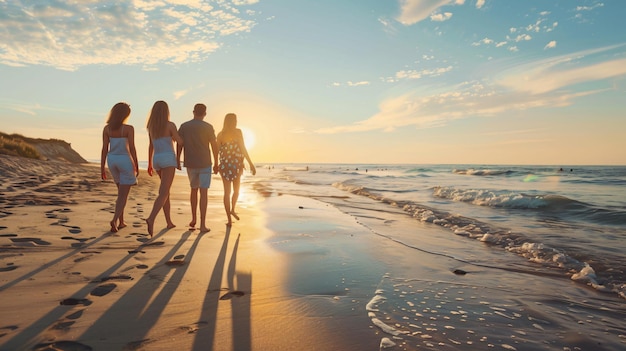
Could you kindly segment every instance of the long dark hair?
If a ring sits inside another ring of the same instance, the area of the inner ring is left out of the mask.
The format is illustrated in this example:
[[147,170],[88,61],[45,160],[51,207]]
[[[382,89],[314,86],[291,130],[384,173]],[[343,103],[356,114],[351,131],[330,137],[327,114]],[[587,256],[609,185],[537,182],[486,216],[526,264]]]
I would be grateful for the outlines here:
[[119,102],[113,106],[108,117],[107,122],[111,130],[116,130],[120,128],[123,123],[127,120],[131,112],[130,105],[124,102]]

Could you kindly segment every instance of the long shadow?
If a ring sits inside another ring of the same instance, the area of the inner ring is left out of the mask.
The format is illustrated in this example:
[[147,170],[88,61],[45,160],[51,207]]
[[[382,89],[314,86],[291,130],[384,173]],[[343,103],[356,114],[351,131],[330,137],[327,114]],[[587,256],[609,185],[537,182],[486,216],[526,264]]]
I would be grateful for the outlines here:
[[222,279],[223,275],[227,249],[231,228],[227,226],[223,243],[219,253],[213,270],[211,276],[201,311],[200,322],[207,326],[200,329],[196,335],[192,348],[195,351],[204,351],[213,350],[215,336],[218,304],[220,296]]
[[[0,350],[24,350],[32,348],[37,342],[36,336],[47,329],[56,322],[69,311],[71,307],[59,305],[17,334],[0,346]],[[94,278],[91,282],[71,295],[72,298],[83,302],[83,305],[88,305],[92,302],[85,297],[102,281],[113,275],[116,272],[134,256],[134,254],[128,254],[114,265]],[[136,251],[138,251],[142,248],[151,245],[148,243],[144,243],[139,245]],[[167,230],[163,230],[154,237],[152,241],[163,235]],[[97,241],[104,239],[102,238],[92,241],[89,245],[93,244]],[[58,259],[53,262],[57,263],[61,260]],[[47,268],[52,265],[46,265]],[[67,254],[62,257],[67,257]],[[80,249],[83,250],[85,246]],[[180,245],[182,245],[182,239]]]
[[[199,233],[185,257],[184,264],[170,267],[166,264],[178,251],[191,235],[192,231],[186,231],[181,238],[161,260],[127,291],[90,327],[81,335],[82,339],[106,340],[119,335],[131,336],[136,339],[127,344],[123,349],[136,349],[151,341],[144,338],[157,321],[173,295],[176,291],[186,272],[203,234]],[[155,291],[164,285],[156,296],[145,295],[145,291]],[[172,269],[176,270],[168,280],[160,280]],[[105,330],[112,335],[102,335]],[[112,344],[120,342],[111,340]],[[146,289],[146,284],[151,287]]]
[[[236,260],[240,236],[239,234],[233,248],[233,253],[230,260],[228,270],[228,281],[229,293],[238,292],[242,294],[231,298],[231,313],[232,325],[233,349],[239,351],[244,351],[251,350],[251,307],[250,303],[251,295],[252,275],[249,273],[236,272]],[[234,284],[235,275],[237,279],[237,285]]]

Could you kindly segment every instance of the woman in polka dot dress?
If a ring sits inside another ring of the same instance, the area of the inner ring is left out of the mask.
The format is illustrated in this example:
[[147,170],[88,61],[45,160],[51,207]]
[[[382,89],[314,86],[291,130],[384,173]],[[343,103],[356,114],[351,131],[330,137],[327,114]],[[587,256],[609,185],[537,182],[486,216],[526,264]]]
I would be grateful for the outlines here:
[[231,216],[239,220],[239,218],[235,211],[236,203],[239,195],[240,183],[240,178],[244,168],[244,158],[248,161],[252,175],[256,175],[256,169],[249,156],[244,141],[242,131],[237,128],[237,116],[233,113],[229,113],[225,117],[222,131],[217,136],[217,144],[219,152],[219,163],[215,165],[220,173],[224,186],[224,195],[223,200],[227,218],[227,226],[232,225],[232,221]]

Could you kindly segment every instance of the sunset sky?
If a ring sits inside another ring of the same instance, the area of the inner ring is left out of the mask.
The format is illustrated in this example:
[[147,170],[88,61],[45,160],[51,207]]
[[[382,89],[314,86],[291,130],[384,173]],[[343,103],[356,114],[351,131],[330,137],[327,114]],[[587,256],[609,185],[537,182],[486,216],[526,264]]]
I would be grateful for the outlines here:
[[102,128],[110,108],[120,100],[130,103],[132,111],[129,123],[135,126],[139,159],[146,162],[148,144],[145,122],[154,101],[167,100],[176,126],[191,118],[195,102],[208,105],[207,121],[220,131],[225,113],[236,112],[247,139],[251,156],[256,163],[297,162],[301,163],[534,164],[566,165],[585,164],[626,164],[626,0],[539,0],[509,1],[481,0],[236,0],[32,1],[0,0],[0,131],[33,137],[64,139],[85,158],[96,161],[100,156]]

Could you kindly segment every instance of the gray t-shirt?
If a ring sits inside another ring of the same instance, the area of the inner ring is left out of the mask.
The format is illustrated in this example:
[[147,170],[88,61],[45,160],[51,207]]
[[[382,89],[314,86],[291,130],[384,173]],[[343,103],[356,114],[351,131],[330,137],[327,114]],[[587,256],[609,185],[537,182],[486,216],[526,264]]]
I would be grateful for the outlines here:
[[191,119],[193,120],[182,123],[178,131],[183,140],[184,166],[188,168],[204,168],[212,166],[210,144],[210,142],[216,140],[214,129],[212,125],[202,120]]

